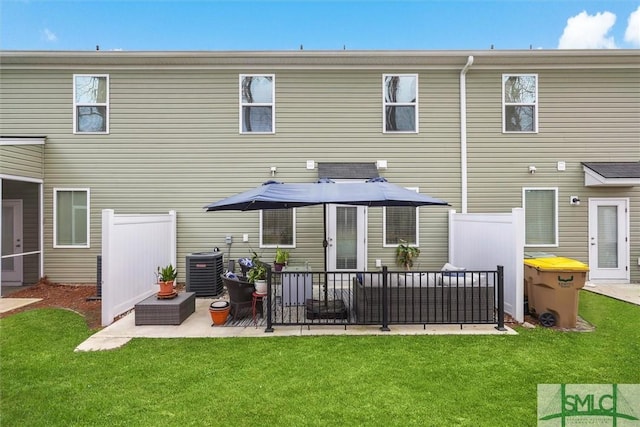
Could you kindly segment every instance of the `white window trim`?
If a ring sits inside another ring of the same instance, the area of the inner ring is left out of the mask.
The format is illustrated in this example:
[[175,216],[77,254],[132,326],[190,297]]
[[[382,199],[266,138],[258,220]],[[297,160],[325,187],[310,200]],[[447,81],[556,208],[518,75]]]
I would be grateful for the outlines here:
[[[400,244],[387,244],[386,233],[387,224],[386,223],[386,207],[383,207],[383,238],[382,242],[384,248],[397,248]],[[419,226],[420,222],[419,213],[419,209],[420,208],[416,207],[416,226],[415,244],[412,243],[408,246],[416,247],[420,247],[419,236]],[[408,190],[412,190],[419,194],[419,187],[404,187]]]
[[263,210],[260,210],[259,225],[259,247],[262,248],[295,248],[297,243],[296,230],[296,208],[292,208],[293,210],[292,219],[293,245],[283,245],[263,244]]
[[[239,133],[245,135],[255,135],[276,134],[276,122],[275,118],[276,114],[276,104],[275,91],[276,81],[275,74],[240,74],[239,77],[238,93],[239,97]],[[272,103],[258,103],[244,104],[242,100],[242,82],[244,77],[272,77]],[[255,131],[247,132],[243,131],[243,112],[242,110],[244,106],[252,106],[256,107],[263,106],[268,106],[272,108],[272,121],[271,132],[259,132]]]
[[[61,187],[59,188],[54,188],[53,191],[53,248],[90,248],[90,199],[90,188],[65,188]],[[87,193],[87,243],[84,245],[61,245],[57,244],[57,193],[60,192],[72,192],[74,191],[83,191]]]
[[[539,107],[539,93],[538,95],[539,79],[538,74],[532,73],[503,73],[501,77],[502,105],[502,133],[509,134],[535,134],[539,133],[539,125],[538,121]],[[506,108],[507,104],[505,101],[505,77],[510,77],[513,76],[530,76],[535,77],[535,103],[508,103],[509,106],[534,106],[534,131],[508,131],[506,128]]]
[[523,187],[522,192],[522,207],[524,211],[525,215],[525,227],[526,225],[526,191],[536,191],[541,190],[550,191],[548,190],[554,191],[555,201],[554,199],[555,211],[554,225],[555,231],[555,243],[547,244],[526,244],[526,231],[525,234],[525,247],[559,247],[559,222],[558,199],[558,187]]
[[[74,74],[73,77],[73,134],[86,135],[102,135],[109,134],[110,130],[110,80],[108,74]],[[80,103],[81,104],[76,103],[76,77],[102,77],[106,78],[106,103],[94,103],[90,104]],[[106,116],[105,132],[82,132],[77,130],[77,106],[106,106]]]
[[[418,134],[419,132],[419,82],[419,78],[418,74],[383,74],[382,79],[382,130],[383,134]],[[391,103],[387,104],[385,94],[386,90],[385,83],[386,78],[391,76],[406,77],[415,77],[416,81],[416,96],[415,103]],[[386,109],[387,105],[398,106],[413,106],[415,109],[415,131],[386,131]]]

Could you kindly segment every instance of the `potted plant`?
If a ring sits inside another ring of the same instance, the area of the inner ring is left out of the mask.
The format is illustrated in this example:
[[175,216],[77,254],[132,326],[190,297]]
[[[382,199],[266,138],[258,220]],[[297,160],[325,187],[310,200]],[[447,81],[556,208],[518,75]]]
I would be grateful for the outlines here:
[[402,266],[405,270],[409,271],[413,265],[414,261],[420,254],[420,249],[414,246],[410,246],[406,241],[401,239],[396,251],[396,261],[398,265]]
[[257,293],[262,294],[267,294],[267,285],[266,281],[267,277],[267,267],[264,263],[260,262],[256,253],[254,252],[252,259],[252,266],[249,270],[247,276],[248,282],[254,284]]
[[160,289],[158,296],[170,296],[174,294],[174,282],[177,276],[177,272],[175,268],[170,264],[162,268],[158,266],[156,274],[158,278],[158,282]]
[[288,261],[290,256],[289,251],[277,247],[276,249],[276,253],[274,261],[274,267],[275,271],[281,271]]

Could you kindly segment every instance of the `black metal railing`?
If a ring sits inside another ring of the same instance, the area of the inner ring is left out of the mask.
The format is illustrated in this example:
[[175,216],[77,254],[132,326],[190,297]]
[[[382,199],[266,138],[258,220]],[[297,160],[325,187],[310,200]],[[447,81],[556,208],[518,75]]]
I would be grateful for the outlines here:
[[345,325],[380,325],[382,330],[388,330],[391,324],[496,324],[498,329],[504,330],[504,282],[503,267],[499,265],[495,271],[390,271],[384,266],[380,272],[360,272],[356,271],[342,272],[270,271],[268,275],[268,291],[265,310],[267,332],[272,331],[274,325]]

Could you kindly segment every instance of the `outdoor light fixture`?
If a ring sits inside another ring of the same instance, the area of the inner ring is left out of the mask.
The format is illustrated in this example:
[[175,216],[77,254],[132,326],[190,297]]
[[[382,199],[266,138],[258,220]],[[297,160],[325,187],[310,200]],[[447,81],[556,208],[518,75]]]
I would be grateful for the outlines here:
[[537,170],[536,167],[537,166],[531,165],[529,167],[529,173],[531,174],[535,174],[536,170]]

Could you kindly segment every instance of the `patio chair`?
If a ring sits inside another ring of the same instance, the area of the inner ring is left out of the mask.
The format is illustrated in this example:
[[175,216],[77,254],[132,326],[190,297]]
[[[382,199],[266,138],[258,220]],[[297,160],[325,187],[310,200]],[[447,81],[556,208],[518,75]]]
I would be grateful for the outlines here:
[[[242,310],[247,309],[248,314],[252,312],[252,295],[255,290],[255,287],[247,281],[240,279],[231,279],[223,276],[222,279],[224,285],[227,289],[229,296],[231,309],[230,313],[233,320],[236,320]],[[261,303],[257,308],[257,309],[261,315],[264,314]]]

